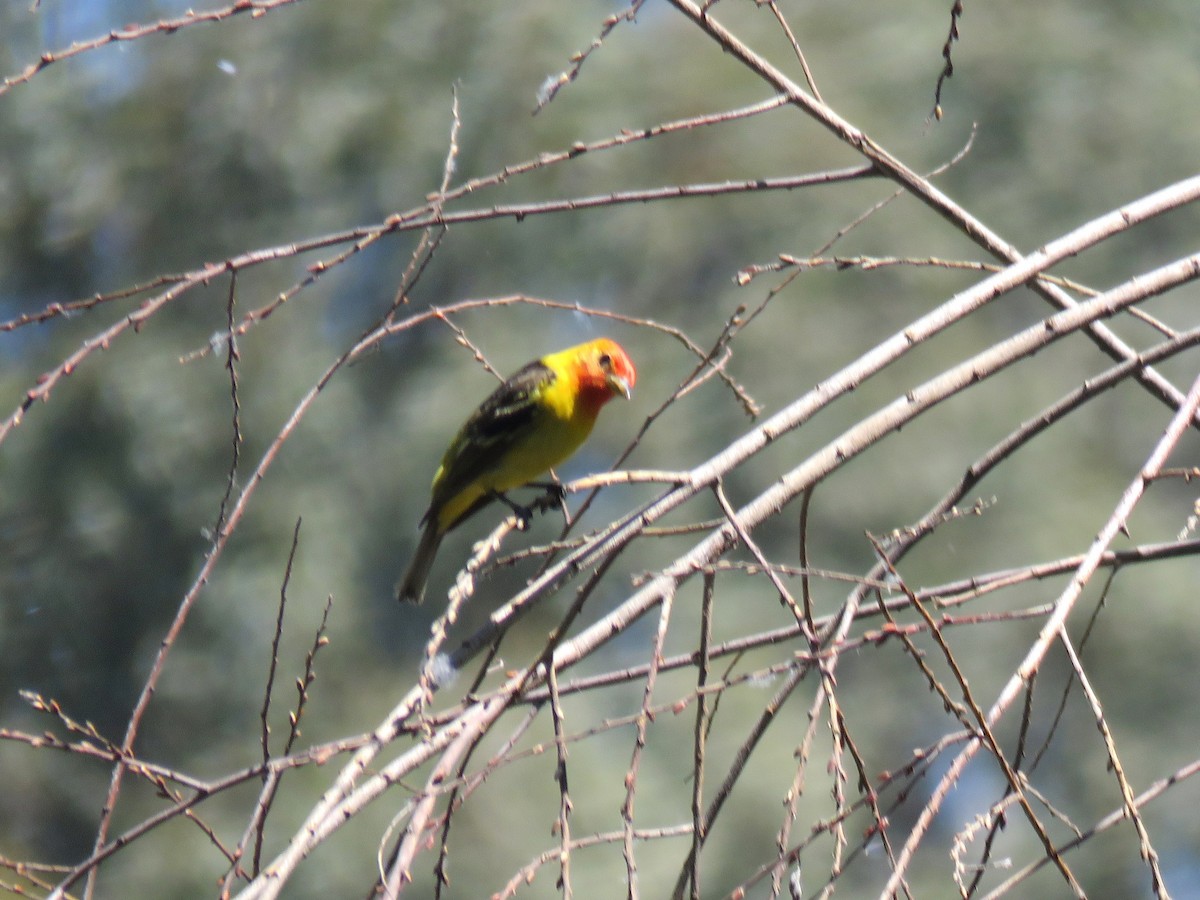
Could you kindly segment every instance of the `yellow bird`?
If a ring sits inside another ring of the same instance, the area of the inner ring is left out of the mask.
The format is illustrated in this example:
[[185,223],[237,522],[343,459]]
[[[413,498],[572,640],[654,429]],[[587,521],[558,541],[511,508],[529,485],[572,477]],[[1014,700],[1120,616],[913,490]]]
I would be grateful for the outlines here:
[[450,444],[433,479],[430,504],[421,521],[423,529],[416,552],[397,588],[398,600],[421,603],[430,570],[443,536],[471,515],[507,491],[525,485],[572,456],[590,434],[601,408],[617,394],[629,398],[636,381],[636,371],[626,352],[613,340],[602,338],[555,352],[527,364],[498,387],[465,422]]

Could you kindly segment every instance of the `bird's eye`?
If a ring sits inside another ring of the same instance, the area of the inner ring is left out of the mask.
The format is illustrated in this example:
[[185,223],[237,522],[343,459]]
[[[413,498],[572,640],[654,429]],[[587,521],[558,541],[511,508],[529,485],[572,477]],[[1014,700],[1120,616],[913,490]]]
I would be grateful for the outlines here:
[[612,368],[612,357],[606,353],[599,356],[599,363],[601,367],[607,370]]

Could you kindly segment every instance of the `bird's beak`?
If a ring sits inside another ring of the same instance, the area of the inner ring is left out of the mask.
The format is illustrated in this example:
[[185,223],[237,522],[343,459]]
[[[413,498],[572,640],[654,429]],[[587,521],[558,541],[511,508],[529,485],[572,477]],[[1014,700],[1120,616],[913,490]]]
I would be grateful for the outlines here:
[[614,373],[607,374],[607,383],[610,390],[614,393],[618,393],[624,396],[627,400],[631,398],[631,387],[626,379]]

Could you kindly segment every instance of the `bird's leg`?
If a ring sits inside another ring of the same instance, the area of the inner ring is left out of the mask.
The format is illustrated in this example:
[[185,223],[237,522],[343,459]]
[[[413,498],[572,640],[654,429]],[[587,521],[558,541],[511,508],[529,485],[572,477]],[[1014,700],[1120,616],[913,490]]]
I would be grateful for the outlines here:
[[551,481],[536,481],[527,483],[526,487],[531,487],[543,490],[549,496],[545,499],[549,503],[559,504],[566,498],[566,489],[560,481],[556,480]]
[[531,482],[526,485],[544,490],[546,494],[534,502],[537,508],[548,510],[552,505],[557,505],[563,513],[567,525],[571,524],[571,517],[569,509],[566,503],[566,489],[558,479],[553,477],[553,473],[551,473],[553,480],[542,482]]
[[527,530],[531,522],[534,510],[528,506],[523,506],[512,500],[504,493],[493,490],[489,492],[492,498],[501,502],[505,505],[515,514],[518,519],[518,526],[521,531]]

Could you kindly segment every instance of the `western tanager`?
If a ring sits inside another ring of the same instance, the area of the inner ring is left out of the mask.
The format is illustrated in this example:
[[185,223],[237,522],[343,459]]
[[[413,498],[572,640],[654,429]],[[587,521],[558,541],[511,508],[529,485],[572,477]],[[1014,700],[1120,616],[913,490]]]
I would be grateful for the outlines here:
[[423,528],[416,552],[397,588],[398,599],[420,604],[435,554],[445,534],[504,492],[526,484],[569,458],[589,436],[601,408],[617,394],[628,398],[636,381],[636,370],[624,350],[612,340],[601,338],[553,353],[527,364],[498,387],[465,422],[447,449],[433,479],[430,504],[421,521]]

